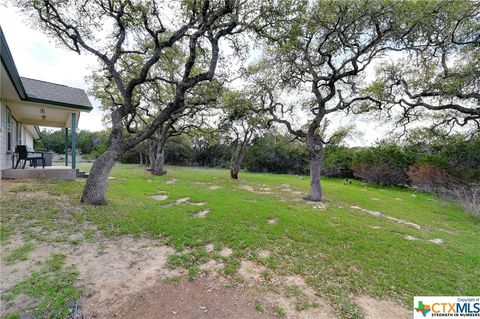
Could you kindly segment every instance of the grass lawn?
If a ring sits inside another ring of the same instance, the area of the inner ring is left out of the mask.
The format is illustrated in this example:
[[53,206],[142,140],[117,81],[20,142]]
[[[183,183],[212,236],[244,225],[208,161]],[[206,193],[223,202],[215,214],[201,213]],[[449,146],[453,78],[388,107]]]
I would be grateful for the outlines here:
[[[217,252],[226,247],[233,249],[233,254],[225,258],[224,275],[235,277],[241,260],[249,259],[266,267],[265,278],[271,273],[282,275],[300,275],[332,304],[339,316],[345,318],[360,317],[358,308],[352,300],[353,295],[369,295],[390,300],[411,308],[414,295],[480,295],[480,220],[468,216],[454,203],[446,203],[432,195],[395,188],[384,188],[355,181],[347,183],[339,179],[322,179],[327,206],[324,210],[300,199],[308,190],[309,178],[287,175],[242,173],[239,181],[231,180],[227,170],[169,167],[167,176],[152,176],[137,165],[117,165],[113,170],[108,192],[109,205],[101,207],[85,207],[74,215],[78,222],[87,221],[97,226],[105,236],[131,235],[158,239],[184,253],[173,256],[169,261],[170,266],[187,268],[190,277],[194,278],[198,272],[198,266],[208,260],[204,246],[213,243]],[[43,182],[50,192],[65,196],[70,205],[78,204],[84,181],[66,182]],[[34,245],[30,243],[5,257],[11,261],[24,258]],[[8,240],[11,225],[3,225],[2,240]],[[159,201],[150,196],[166,194],[169,198]],[[195,213],[209,209],[204,218],[196,218]],[[190,204],[175,204],[177,200],[186,197]],[[259,258],[260,251],[270,251],[268,258]],[[374,217],[369,211],[380,211],[385,217]],[[431,239],[442,239],[442,244],[431,243]],[[410,226],[401,221],[417,224],[420,229]],[[202,207],[190,203],[205,203]]]

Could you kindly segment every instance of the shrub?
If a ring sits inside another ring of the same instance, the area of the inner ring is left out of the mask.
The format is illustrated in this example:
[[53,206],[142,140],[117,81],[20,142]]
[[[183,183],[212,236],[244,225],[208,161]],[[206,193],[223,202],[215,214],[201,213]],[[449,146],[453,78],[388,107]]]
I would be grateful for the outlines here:
[[132,164],[139,163],[139,155],[135,150],[131,149],[124,153],[119,160],[120,163],[125,164]]
[[480,183],[471,183],[470,175],[470,171],[460,170],[451,170],[449,171],[444,168],[435,165],[425,164],[415,165],[410,167],[408,173],[409,178],[413,186],[423,191],[433,192],[441,196],[446,199],[456,201],[463,207],[466,212],[475,217],[480,217]]
[[292,142],[291,136],[274,133],[268,133],[263,137],[256,140],[248,150],[244,160],[245,165],[249,171],[258,172],[284,173],[304,175],[308,173],[308,167],[307,152],[304,144],[296,141]]
[[354,176],[361,179],[362,181],[370,183],[374,183],[382,185],[387,185],[404,186],[408,184],[408,179],[404,169],[396,167],[393,167],[387,164],[383,163],[379,163],[375,164],[369,164],[357,165],[353,167],[353,172]]
[[409,155],[398,145],[391,143],[382,143],[375,147],[361,149],[354,153],[352,164],[353,175],[361,179],[366,182],[375,183],[383,185],[392,185],[403,186],[408,184],[408,177],[407,172],[408,168],[415,160]]
[[452,198],[456,201],[463,207],[466,212],[475,217],[480,217],[480,183],[476,184],[464,185],[460,185],[456,184],[452,187],[445,189],[444,193],[445,192],[449,198]]
[[409,168],[407,173],[410,181],[413,186],[423,191],[438,192],[438,190],[445,188],[449,183],[453,182],[453,177],[448,173],[446,169],[435,165],[427,164],[421,164],[419,165],[413,165]]
[[330,177],[351,178],[353,177],[352,163],[354,155],[354,149],[346,147],[327,147],[325,150],[324,168],[323,173],[326,176]]
[[193,160],[195,155],[192,149],[191,139],[186,135],[181,135],[179,136],[174,136],[168,139],[165,145],[165,164],[175,165],[188,166],[192,165]]

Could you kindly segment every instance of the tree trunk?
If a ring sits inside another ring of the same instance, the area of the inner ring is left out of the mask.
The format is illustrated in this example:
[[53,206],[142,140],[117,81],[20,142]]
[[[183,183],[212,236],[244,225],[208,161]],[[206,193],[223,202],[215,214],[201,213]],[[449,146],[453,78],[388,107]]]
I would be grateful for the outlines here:
[[157,148],[157,152],[155,157],[155,161],[152,165],[152,169],[151,173],[154,175],[165,175],[167,171],[164,171],[164,159],[165,161],[164,153],[164,149],[163,145],[158,145]]
[[235,164],[230,166],[230,174],[232,179],[238,179],[238,175],[240,168],[240,166]]
[[148,156],[149,156],[150,167],[150,171],[153,171],[155,163],[155,159],[157,146],[154,141],[150,141],[149,150]]
[[164,152],[164,148],[166,141],[165,135],[159,135],[157,132],[155,138],[151,139],[150,144],[149,152],[150,164],[150,170],[151,174],[156,175],[163,175],[167,173],[164,170],[164,165],[165,159]]
[[244,151],[239,151],[239,153],[235,152],[234,153],[232,156],[230,167],[230,172],[232,180],[233,179],[238,179],[238,176],[245,153]]
[[310,193],[304,199],[312,201],[322,201],[322,189],[320,181],[321,172],[322,170],[324,157],[323,156],[323,143],[318,135],[315,134],[311,136],[307,136],[307,146],[309,154],[310,166]]
[[234,143],[234,146],[230,163],[230,173],[232,179],[238,179],[238,175],[241,167],[242,162],[247,150],[247,146],[248,146],[253,135],[254,131],[250,130],[245,132],[243,140],[240,145],[238,144],[239,140],[237,133],[237,138]]
[[149,146],[149,150],[150,168],[151,174],[156,175],[165,175],[167,171],[164,171],[164,164],[165,160],[164,147],[169,136],[169,131],[170,125],[163,125],[155,132],[150,141]]
[[150,161],[148,151],[146,150],[143,151],[144,164],[145,166],[149,166],[150,165]]
[[106,205],[106,200],[105,196],[107,188],[108,177],[116,161],[123,153],[118,147],[109,147],[106,152],[99,156],[95,161],[91,169],[82,195],[81,202],[84,203],[94,205]]

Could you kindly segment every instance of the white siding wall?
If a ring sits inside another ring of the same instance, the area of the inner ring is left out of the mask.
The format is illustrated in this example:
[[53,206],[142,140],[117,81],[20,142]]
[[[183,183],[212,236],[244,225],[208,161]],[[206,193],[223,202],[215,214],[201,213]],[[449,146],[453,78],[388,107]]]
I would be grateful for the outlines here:
[[[11,157],[11,153],[7,153],[7,107],[0,98],[0,180],[1,178],[1,170],[11,168]],[[28,146],[33,149],[33,136],[28,132],[22,124],[21,129],[21,141],[17,136],[17,122],[12,116],[12,153],[15,149],[15,146],[20,142],[23,144]]]
[[26,145],[30,148],[33,149],[33,138],[31,134],[23,127],[23,133],[24,131],[23,140],[24,145]]
[[9,163],[11,163],[10,157],[7,153],[6,147],[6,129],[7,131],[6,124],[6,107],[3,103],[1,99],[0,101],[0,172],[3,168],[4,169],[9,167]]

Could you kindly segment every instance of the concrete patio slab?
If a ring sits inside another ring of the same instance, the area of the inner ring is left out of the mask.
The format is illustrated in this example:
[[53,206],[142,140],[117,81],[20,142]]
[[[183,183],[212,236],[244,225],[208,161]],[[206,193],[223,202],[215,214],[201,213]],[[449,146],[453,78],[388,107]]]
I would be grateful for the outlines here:
[[75,180],[77,176],[77,170],[70,167],[64,166],[53,166],[51,167],[39,168],[11,169],[6,169],[1,171],[1,179],[45,179],[68,180]]

